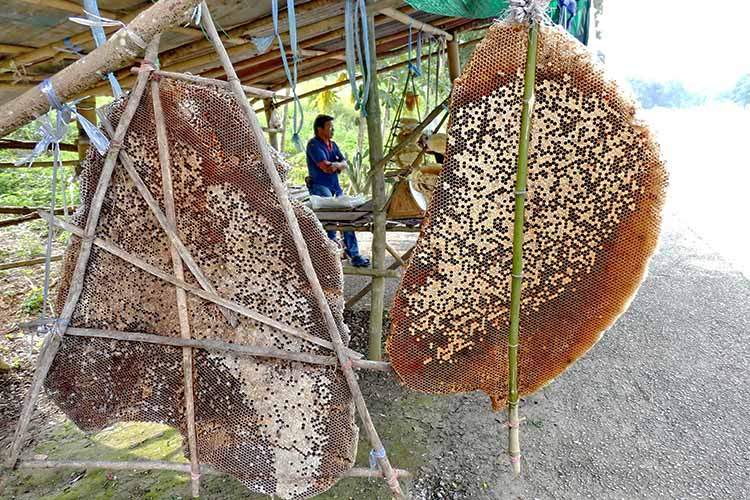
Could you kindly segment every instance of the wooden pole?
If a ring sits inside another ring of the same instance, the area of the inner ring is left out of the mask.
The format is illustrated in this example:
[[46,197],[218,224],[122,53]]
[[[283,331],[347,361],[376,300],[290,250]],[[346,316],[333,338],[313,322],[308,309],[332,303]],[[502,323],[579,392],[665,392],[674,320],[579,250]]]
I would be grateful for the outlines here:
[[[372,268],[376,271],[385,271],[386,213],[386,204],[384,172],[381,162],[383,154],[383,139],[381,125],[381,115],[377,71],[377,59],[375,39],[374,20],[372,16],[368,16],[368,24],[362,29],[367,29],[369,46],[364,49],[369,51],[371,67],[365,69],[369,77],[367,83],[369,90],[368,99],[366,103],[369,156],[370,165],[381,165],[372,170],[372,203],[373,217]],[[384,277],[374,276],[372,280],[371,297],[370,326],[368,344],[368,358],[372,360],[382,360],[382,345],[385,281]]]
[[431,25],[418,20],[393,8],[388,8],[380,10],[381,13],[390,18],[400,22],[405,25],[413,28],[417,32],[421,31],[427,33],[431,33],[440,36],[445,37],[445,39],[450,41],[454,38],[451,34],[444,31]]
[[460,76],[461,70],[460,56],[459,49],[458,36],[456,33],[452,40],[447,41],[447,54],[449,74],[451,82]]
[[[213,340],[201,340],[189,338],[173,337],[137,332],[83,328],[68,328],[66,335],[97,338],[104,338],[135,342],[140,342],[179,347],[186,347],[203,349],[212,352],[229,353],[234,355],[280,359],[305,363],[331,366],[338,365],[337,357],[287,351],[275,348],[229,343]],[[387,372],[392,370],[389,362],[377,362],[361,359],[352,359],[353,368]]]
[[[26,469],[72,468],[77,469],[94,469],[98,468],[116,470],[163,470],[190,473],[190,465],[164,461],[100,461],[46,460],[24,460],[19,462],[18,467]],[[381,472],[370,469],[354,467],[343,473],[340,477],[363,478],[371,478],[382,477]],[[401,469],[394,469],[395,474],[399,477],[408,478],[412,477],[411,472]],[[214,475],[224,474],[205,465],[201,465],[205,472]],[[296,477],[289,475],[285,477]]]
[[[221,80],[177,72],[157,70],[152,73],[159,76],[160,76],[202,85],[212,85],[227,89],[231,88],[229,82]],[[272,98],[277,95],[275,92],[250,86],[243,85],[243,89],[248,96],[254,96],[268,98]],[[137,68],[132,68],[131,71],[137,73]]]
[[[50,161],[36,161],[30,166],[26,165],[28,164],[17,165],[11,162],[4,162],[0,163],[0,169],[12,168],[13,169],[36,168],[54,168],[54,162]],[[72,166],[77,167],[79,164],[79,160],[65,160],[61,162],[63,167],[68,167]]]
[[347,275],[366,276],[384,278],[399,278],[401,277],[399,272],[395,270],[383,269],[376,269],[360,268],[349,266],[345,266],[343,269],[344,274]]
[[[60,101],[64,102],[101,82],[101,75],[116,70],[131,61],[143,50],[140,45],[148,42],[157,34],[167,28],[185,20],[199,0],[161,0],[141,13],[128,25],[127,29],[121,29],[102,45],[73,64],[63,69],[50,79]],[[49,103],[38,87],[34,87],[10,102],[3,105],[0,111],[0,137],[22,126],[48,110]]]
[[[47,374],[62,341],[62,337],[72,317],[82,291],[86,272],[100,214],[119,152],[131,121],[139,104],[147,83],[149,73],[144,65],[144,71],[140,73],[136,86],[131,93],[110,144],[94,195],[89,208],[85,229],[81,235],[82,239],[75,268],[72,277],[65,303],[56,332],[48,334],[41,349],[30,388],[27,394],[6,465],[10,468],[14,467],[21,451],[22,443],[38,397]],[[146,59],[155,59],[158,53],[158,32],[153,38],[146,51]]]
[[[176,215],[171,168],[171,158],[169,150],[169,144],[163,109],[161,104],[158,80],[151,80],[151,93],[160,165],[161,165],[163,200],[168,223],[171,227],[176,228]],[[200,467],[198,453],[195,423],[193,356],[191,347],[185,345],[182,349],[182,362],[183,366],[186,421],[188,444],[191,466],[191,493],[194,498],[198,498],[200,493]],[[179,287],[175,287],[178,317],[180,328],[180,335],[182,339],[191,339],[191,333],[186,295],[185,290]],[[170,243],[170,252],[175,278],[184,282],[183,262],[175,245]]]
[[508,340],[509,371],[508,382],[508,416],[509,443],[508,452],[515,475],[521,475],[521,458],[519,434],[520,421],[518,415],[518,363],[520,311],[523,265],[523,250],[525,203],[527,186],[528,164],[528,154],[530,138],[531,120],[533,111],[538,37],[538,23],[532,22],[529,32],[524,84],[524,91],[515,188],[515,207],[513,237],[512,277],[510,313],[510,326]]
[[[45,263],[46,259],[45,257],[38,258],[22,261],[10,262],[4,263],[0,263],[0,271],[41,264]],[[50,258],[52,262],[56,261],[60,261],[62,259],[62,255],[55,255]]]
[[276,125],[276,115],[272,99],[268,98],[263,100],[264,109],[268,131],[269,145],[279,152],[279,140],[278,133],[274,131]]
[[[243,93],[240,82],[222,43],[205,2],[203,2],[203,24],[209,38],[214,45],[227,75],[227,79],[232,85],[236,100],[245,113],[250,125],[261,154],[261,158],[287,222],[299,257],[306,276],[325,322],[343,373],[349,387],[357,411],[374,450],[384,451],[382,443],[374,426],[342,339],[325,294],[321,286],[298,222],[284,185],[281,180],[266,143],[256,115]],[[386,455],[378,454],[377,461],[384,478],[394,494],[399,499],[404,498],[398,481],[398,477]]]
[[[79,102],[76,107],[78,112],[93,124],[97,124],[96,105],[96,96],[89,96]],[[76,143],[79,159],[79,163],[85,159],[90,145],[90,140],[80,123],[76,122],[78,133]],[[76,177],[80,175],[81,168],[80,163],[75,167],[75,173]]]

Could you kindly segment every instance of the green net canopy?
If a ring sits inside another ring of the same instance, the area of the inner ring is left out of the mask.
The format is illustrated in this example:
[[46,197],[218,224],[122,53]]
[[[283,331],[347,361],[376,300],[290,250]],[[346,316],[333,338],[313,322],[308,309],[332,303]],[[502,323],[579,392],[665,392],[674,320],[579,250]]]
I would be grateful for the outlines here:
[[[421,11],[447,16],[482,19],[498,17],[508,8],[509,0],[406,0],[410,5]],[[587,44],[588,36],[591,0],[551,0],[549,12],[553,21],[566,27],[566,29],[583,43]]]

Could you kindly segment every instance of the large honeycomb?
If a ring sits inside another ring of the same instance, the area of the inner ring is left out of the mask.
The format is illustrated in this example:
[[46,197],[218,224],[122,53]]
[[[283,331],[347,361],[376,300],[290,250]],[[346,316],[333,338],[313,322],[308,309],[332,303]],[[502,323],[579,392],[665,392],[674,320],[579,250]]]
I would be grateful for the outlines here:
[[[535,105],[533,109],[523,251],[524,263],[520,326],[519,393],[529,395],[553,379],[591,348],[628,305],[643,278],[650,257],[657,243],[667,178],[655,141],[645,126],[636,119],[634,102],[606,77],[583,46],[559,27],[540,27]],[[391,362],[401,381],[413,389],[436,394],[481,390],[488,394],[497,410],[507,399],[509,313],[516,168],[529,28],[499,22],[492,27],[456,81],[452,95],[447,158],[424,220],[417,246],[395,297],[391,313],[392,328],[387,347]]]
[[[262,162],[249,122],[230,91],[163,78],[158,81],[171,152],[177,233],[220,295],[285,324],[330,341],[330,336],[303,269],[288,226]],[[308,498],[328,489],[354,462],[358,434],[351,395],[342,373],[334,367],[265,358],[252,358],[194,350],[195,404],[198,457],[200,461],[236,477],[251,490],[280,498]],[[65,336],[45,383],[52,398],[81,429],[94,432],[118,421],[150,421],[173,425],[186,435],[186,425],[181,348],[124,341]],[[70,326],[146,333],[180,337],[175,287],[94,246],[82,292]],[[121,165],[116,166],[96,233],[172,275],[169,241]],[[333,352],[241,316],[234,329],[216,306],[193,295],[187,295],[192,337],[330,356]],[[313,213],[301,205],[293,206],[311,254],[312,261],[344,340],[348,342],[343,317],[342,268],[333,243],[329,240]],[[145,93],[123,143],[138,172],[156,199],[163,200],[162,184],[151,97]],[[81,176],[81,207],[72,221],[83,225],[104,161],[92,147]],[[74,237],[66,254],[58,308],[64,304],[81,241]],[[114,101],[107,113],[116,126],[127,100]],[[198,284],[186,268],[186,282]]]

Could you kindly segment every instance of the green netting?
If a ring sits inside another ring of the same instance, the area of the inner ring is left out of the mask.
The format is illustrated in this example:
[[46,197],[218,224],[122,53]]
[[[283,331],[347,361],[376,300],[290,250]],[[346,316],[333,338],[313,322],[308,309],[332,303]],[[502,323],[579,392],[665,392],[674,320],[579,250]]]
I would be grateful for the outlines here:
[[[410,5],[421,11],[447,16],[480,19],[498,17],[508,8],[508,0],[406,0]],[[565,24],[568,30],[583,43],[587,44],[591,0],[576,0],[577,9],[573,19],[567,19],[565,9],[561,7],[562,2],[555,0],[550,2],[550,17],[559,24]]]

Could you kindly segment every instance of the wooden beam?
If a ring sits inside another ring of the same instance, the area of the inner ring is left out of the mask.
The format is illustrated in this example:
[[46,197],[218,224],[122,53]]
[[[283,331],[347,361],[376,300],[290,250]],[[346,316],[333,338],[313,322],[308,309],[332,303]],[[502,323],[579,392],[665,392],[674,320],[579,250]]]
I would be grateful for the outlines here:
[[[33,150],[37,144],[35,142],[25,141],[21,141],[9,139],[0,140],[0,149],[30,150]],[[62,151],[77,152],[78,150],[76,144],[60,143],[60,150]]]
[[[53,161],[36,161],[30,166],[25,164],[17,166],[13,163],[9,162],[0,162],[0,169],[15,169],[38,168],[50,168],[54,166]],[[65,160],[61,162],[63,167],[76,166],[79,164],[79,160]]]
[[[46,262],[46,257],[37,258],[28,260],[4,263],[0,263],[0,271],[36,265],[43,264]],[[62,255],[54,255],[50,257],[52,262],[59,261],[62,259]]]
[[14,55],[19,54],[33,50],[35,49],[33,47],[18,45],[4,44],[0,43],[0,54],[7,54]]
[[360,268],[348,266],[344,266],[343,271],[345,275],[364,276],[383,278],[400,278],[401,276],[399,272],[395,270],[383,269]]
[[[152,73],[160,76],[202,85],[212,85],[227,89],[230,89],[230,83],[226,81],[187,74],[167,71],[156,70]],[[247,95],[266,98],[272,98],[277,95],[275,92],[255,87],[247,86],[243,85],[243,89]],[[130,72],[138,74],[138,68],[132,68]]]
[[[38,210],[47,210],[47,207],[6,206],[0,206],[0,214],[20,215],[24,215],[38,212]],[[57,208],[54,213],[57,215],[62,214],[64,212],[62,208]],[[69,207],[70,210],[74,210],[78,207],[72,206],[74,207]]]
[[[161,0],[137,16],[128,26],[127,30],[121,29],[105,43],[75,63],[63,69],[50,79],[60,101],[64,102],[101,82],[101,75],[119,68],[133,60],[143,50],[135,38],[147,42],[168,27],[184,21],[192,9],[197,4],[197,0]],[[26,124],[36,116],[45,113],[50,105],[39,88],[33,88],[3,106],[0,112],[0,137]]]
[[392,8],[380,9],[381,13],[393,19],[413,28],[415,30],[433,34],[444,37],[448,40],[452,40],[453,36],[449,33],[424,22],[420,21],[397,10]]
[[447,55],[449,70],[449,75],[451,82],[460,76],[461,70],[459,47],[458,41],[456,39],[452,39],[447,42]]

